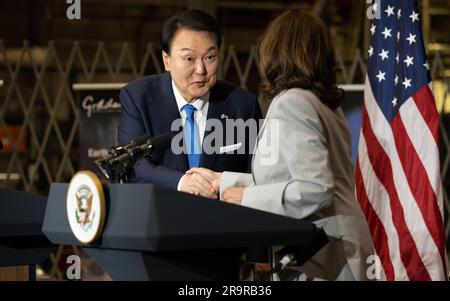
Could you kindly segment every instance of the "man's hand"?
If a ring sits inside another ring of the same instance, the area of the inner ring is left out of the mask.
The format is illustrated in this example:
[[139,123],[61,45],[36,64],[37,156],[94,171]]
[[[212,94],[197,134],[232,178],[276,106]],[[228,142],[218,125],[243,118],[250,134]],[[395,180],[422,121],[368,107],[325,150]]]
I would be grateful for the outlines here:
[[220,191],[220,184],[222,173],[218,172],[215,172],[209,169],[205,168],[192,168],[185,173],[189,175],[196,174],[200,175],[204,179],[208,180],[214,190],[218,192]]
[[229,187],[231,188],[227,188],[223,193],[222,192],[221,199],[226,202],[235,204],[240,205],[241,203],[244,191],[247,188],[243,187]]
[[203,177],[197,173],[190,173],[192,174],[187,174],[183,177],[181,185],[181,191],[214,199],[217,198],[218,190],[214,189],[210,182]]

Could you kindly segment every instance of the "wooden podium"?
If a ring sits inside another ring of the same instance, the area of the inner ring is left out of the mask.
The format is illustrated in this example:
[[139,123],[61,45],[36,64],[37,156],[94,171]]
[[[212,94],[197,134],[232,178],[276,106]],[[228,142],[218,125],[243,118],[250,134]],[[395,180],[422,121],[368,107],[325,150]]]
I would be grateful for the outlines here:
[[0,280],[22,281],[32,281],[36,279],[35,270],[35,265],[43,262],[55,248],[42,232],[42,225],[48,198],[27,193],[0,188]]
[[28,266],[19,266],[17,267],[0,267],[0,281],[29,281],[30,279],[29,270]]

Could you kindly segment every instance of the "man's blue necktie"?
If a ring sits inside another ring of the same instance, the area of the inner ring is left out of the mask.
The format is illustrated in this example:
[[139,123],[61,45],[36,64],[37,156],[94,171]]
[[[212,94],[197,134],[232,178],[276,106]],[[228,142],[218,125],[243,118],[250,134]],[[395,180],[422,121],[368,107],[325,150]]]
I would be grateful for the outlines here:
[[184,135],[186,143],[186,150],[187,148],[189,166],[190,168],[195,167],[199,167],[201,150],[200,145],[199,133],[198,128],[195,123],[194,114],[197,109],[191,104],[187,104],[182,107],[186,113],[186,121],[184,127]]

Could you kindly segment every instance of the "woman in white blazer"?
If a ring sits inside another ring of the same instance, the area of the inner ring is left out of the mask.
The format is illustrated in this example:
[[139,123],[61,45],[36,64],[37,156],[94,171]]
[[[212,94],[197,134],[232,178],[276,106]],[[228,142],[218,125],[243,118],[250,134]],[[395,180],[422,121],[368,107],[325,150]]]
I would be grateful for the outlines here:
[[222,200],[228,202],[287,216],[311,221],[323,228],[330,238],[330,242],[307,262],[293,272],[306,279],[345,280],[366,280],[369,266],[373,261],[369,256],[374,254],[369,228],[354,194],[354,178],[351,160],[351,142],[347,123],[340,105],[344,93],[336,84],[334,53],[326,26],[319,18],[299,10],[292,10],[284,13],[272,21],[258,43],[259,65],[264,77],[261,91],[264,96],[272,100],[263,126],[260,131],[254,155],[251,174],[234,173],[230,172],[217,173],[201,168],[189,170],[209,178],[220,191]]

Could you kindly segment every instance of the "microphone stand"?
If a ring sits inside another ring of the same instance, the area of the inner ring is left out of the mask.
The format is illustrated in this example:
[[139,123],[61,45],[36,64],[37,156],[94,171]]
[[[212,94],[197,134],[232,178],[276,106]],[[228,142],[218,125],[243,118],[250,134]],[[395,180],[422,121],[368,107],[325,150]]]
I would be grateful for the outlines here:
[[151,140],[149,139],[143,144],[127,148],[111,148],[109,155],[103,158],[96,160],[95,163],[107,179],[112,183],[127,183],[135,176],[134,167],[137,161],[138,161],[149,155],[153,154],[158,148],[158,146],[154,147],[153,143],[160,143],[160,141],[168,141],[166,136],[158,136],[160,137],[155,137]]
[[116,158],[112,160],[107,160],[103,158],[95,161],[95,163],[99,169],[100,169],[104,176],[108,179],[110,183],[129,183],[131,178],[134,177],[134,166],[137,161],[138,160],[134,159],[125,152]]

